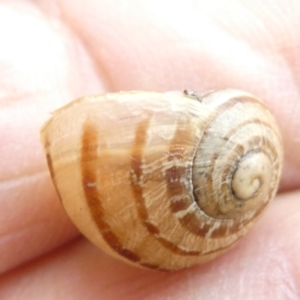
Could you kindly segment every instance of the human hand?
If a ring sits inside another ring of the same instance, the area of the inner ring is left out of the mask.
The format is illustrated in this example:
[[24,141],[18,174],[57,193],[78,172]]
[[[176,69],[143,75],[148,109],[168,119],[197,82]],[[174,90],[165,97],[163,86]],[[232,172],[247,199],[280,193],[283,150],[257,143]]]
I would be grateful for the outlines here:
[[[300,225],[300,135],[298,131],[300,120],[299,82],[300,66],[299,59],[300,39],[296,29],[300,26],[300,0],[266,2],[256,1],[226,1],[226,8],[223,1],[70,1],[7,1],[0,2],[0,70],[1,74],[0,89],[0,208],[0,299],[186,299],[296,299],[300,297],[300,235],[297,229]],[[80,236],[61,207],[50,178],[39,136],[40,129],[52,111],[79,96],[124,90],[153,90],[160,91],[194,89],[200,92],[228,87],[249,91],[263,100],[274,114],[283,133],[286,158],[279,194],[253,229],[237,246],[221,257],[204,265],[172,273],[162,273],[134,268],[107,256]]]

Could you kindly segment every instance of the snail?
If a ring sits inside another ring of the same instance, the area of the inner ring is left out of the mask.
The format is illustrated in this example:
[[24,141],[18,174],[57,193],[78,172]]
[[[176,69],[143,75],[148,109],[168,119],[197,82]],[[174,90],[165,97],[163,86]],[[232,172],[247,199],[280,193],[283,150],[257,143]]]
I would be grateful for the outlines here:
[[113,93],[83,97],[54,112],[51,118],[42,128],[41,135],[47,157],[50,172],[63,206],[72,221],[85,236],[96,245],[113,256],[140,267],[161,270],[177,270],[209,261],[232,247],[254,224],[276,192],[282,167],[283,154],[280,132],[272,115],[263,102],[246,92],[226,88],[199,96],[191,91],[162,93],[138,91]]

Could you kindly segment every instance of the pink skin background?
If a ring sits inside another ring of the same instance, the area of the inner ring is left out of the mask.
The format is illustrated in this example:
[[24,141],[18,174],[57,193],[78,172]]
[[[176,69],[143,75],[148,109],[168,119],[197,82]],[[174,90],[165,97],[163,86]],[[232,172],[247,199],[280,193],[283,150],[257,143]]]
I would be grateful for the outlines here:
[[[140,1],[104,0],[71,0],[51,1],[1,0],[0,5],[0,243],[0,299],[186,299],[273,299],[300,299],[300,131],[300,34],[300,0],[229,0],[185,1],[149,0]],[[82,237],[71,223],[60,204],[49,175],[39,135],[40,128],[54,110],[74,99],[84,95],[126,90],[150,90],[161,91],[191,89],[202,91],[231,87],[246,90],[262,98],[274,114],[283,134],[285,161],[279,193],[250,233],[225,255],[207,264],[172,273],[161,273],[134,268],[109,257]]]

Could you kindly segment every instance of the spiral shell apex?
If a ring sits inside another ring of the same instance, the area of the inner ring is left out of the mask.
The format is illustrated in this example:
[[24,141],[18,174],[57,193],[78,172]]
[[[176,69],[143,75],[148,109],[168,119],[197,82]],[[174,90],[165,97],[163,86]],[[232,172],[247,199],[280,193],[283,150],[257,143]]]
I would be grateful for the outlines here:
[[115,93],[86,97],[76,100],[55,112],[52,117],[44,126],[41,134],[52,178],[66,212],[81,232],[96,245],[111,255],[141,267],[162,270],[176,270],[211,260],[235,244],[249,229],[276,193],[282,166],[283,155],[280,132],[272,115],[263,103],[252,95],[242,91],[228,89],[212,92],[200,97],[192,92],[173,92],[161,93],[137,91]]

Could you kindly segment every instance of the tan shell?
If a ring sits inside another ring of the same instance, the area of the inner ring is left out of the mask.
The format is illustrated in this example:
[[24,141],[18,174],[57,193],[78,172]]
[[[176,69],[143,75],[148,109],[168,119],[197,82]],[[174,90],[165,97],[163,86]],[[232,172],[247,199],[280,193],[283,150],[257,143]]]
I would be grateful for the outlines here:
[[95,244],[114,256],[142,267],[164,270],[180,269],[210,260],[232,246],[250,228],[276,192],[280,175],[283,155],[280,134],[273,117],[263,103],[250,94],[235,90],[223,90],[206,94],[200,99],[192,92],[171,92],[165,93],[143,92],[122,92],[81,98],[55,112],[42,130],[42,138],[46,151],[51,174],[65,210],[82,233]]

